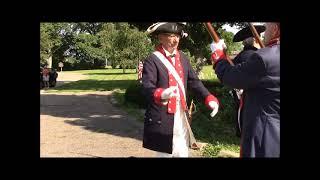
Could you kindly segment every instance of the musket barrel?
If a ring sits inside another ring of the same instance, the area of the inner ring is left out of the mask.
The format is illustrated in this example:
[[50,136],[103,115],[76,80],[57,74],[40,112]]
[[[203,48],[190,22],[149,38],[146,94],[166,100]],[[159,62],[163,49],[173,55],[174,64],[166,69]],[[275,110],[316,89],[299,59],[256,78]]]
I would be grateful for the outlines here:
[[[210,22],[205,22],[204,24],[207,29],[207,30],[214,41],[216,43],[218,43],[220,39],[212,26]],[[230,58],[226,53],[225,51],[226,56],[227,60],[228,61],[230,65],[234,66],[234,64],[231,60]]]
[[252,24],[253,23],[248,23],[251,30],[256,40],[259,44],[261,48],[264,48],[265,46],[262,42],[260,38],[258,33],[257,32],[255,28]]
[[205,24],[204,22],[205,26],[207,29],[209,33],[212,38],[216,43],[219,42],[220,39],[212,26],[210,22],[205,22]]

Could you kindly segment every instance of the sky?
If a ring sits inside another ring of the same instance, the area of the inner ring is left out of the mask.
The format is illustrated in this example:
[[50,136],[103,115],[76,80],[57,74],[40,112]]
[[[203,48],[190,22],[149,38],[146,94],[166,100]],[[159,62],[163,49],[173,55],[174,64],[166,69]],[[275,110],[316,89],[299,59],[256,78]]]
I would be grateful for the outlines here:
[[223,25],[222,28],[229,32],[233,32],[231,33],[235,34],[241,29],[239,29],[236,27],[235,26],[231,27],[230,25]]
[[[223,25],[222,28],[229,32],[233,32],[231,33],[235,34],[241,29],[239,29],[235,26],[232,27],[228,25]],[[256,25],[261,25],[264,23],[258,22],[254,22],[251,24]]]

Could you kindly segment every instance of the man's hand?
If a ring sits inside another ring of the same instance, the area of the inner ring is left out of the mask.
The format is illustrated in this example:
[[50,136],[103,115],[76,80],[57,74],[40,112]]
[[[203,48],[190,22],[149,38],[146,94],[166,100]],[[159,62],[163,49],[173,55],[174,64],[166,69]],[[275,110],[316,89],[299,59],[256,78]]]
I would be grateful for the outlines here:
[[163,91],[161,95],[161,99],[165,100],[168,99],[172,98],[173,97],[177,96],[177,94],[178,88],[176,86],[172,86],[168,88]]
[[220,59],[225,58],[224,48],[225,49],[227,48],[225,44],[223,39],[222,39],[217,43],[214,42],[210,44],[210,48],[212,52],[211,57],[213,61],[213,65],[214,64],[220,60]]
[[219,106],[217,102],[213,101],[210,101],[209,104],[210,108],[213,110],[211,114],[210,112],[210,116],[213,117],[217,114]]

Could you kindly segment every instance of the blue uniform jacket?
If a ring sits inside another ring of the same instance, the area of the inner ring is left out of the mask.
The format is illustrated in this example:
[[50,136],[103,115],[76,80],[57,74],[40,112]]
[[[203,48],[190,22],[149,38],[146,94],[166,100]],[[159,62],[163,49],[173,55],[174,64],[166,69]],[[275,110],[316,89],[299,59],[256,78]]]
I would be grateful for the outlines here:
[[[147,105],[144,121],[143,147],[151,150],[169,153],[172,153],[172,140],[173,136],[174,114],[169,114],[167,111],[167,106],[162,106],[155,103],[153,95],[155,90],[158,88],[168,88],[169,82],[168,76],[168,72],[166,68],[158,58],[152,53],[144,62],[143,68],[143,72],[142,81],[144,98],[146,98]],[[204,86],[197,76],[194,72],[186,56],[180,50],[181,59],[181,63],[183,67],[184,81],[184,85],[186,94],[188,93],[188,89],[192,90],[197,95],[199,99],[204,101],[205,99],[210,93]]]
[[243,89],[246,93],[244,101],[243,114],[243,122],[241,142],[241,157],[280,157],[280,45],[278,44],[270,47],[259,49],[248,58],[241,63],[234,66],[229,65],[227,61],[224,60],[218,61],[215,67],[215,71],[218,77],[223,84],[232,88]]

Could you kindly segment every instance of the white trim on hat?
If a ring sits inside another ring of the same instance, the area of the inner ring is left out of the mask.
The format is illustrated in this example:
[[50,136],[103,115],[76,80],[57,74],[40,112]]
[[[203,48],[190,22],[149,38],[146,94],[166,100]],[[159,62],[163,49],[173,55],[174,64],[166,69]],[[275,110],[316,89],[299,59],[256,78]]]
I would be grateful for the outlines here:
[[185,33],[182,29],[181,36],[182,38],[187,37],[188,37],[188,33]]
[[155,23],[150,26],[147,30],[147,33],[150,34],[155,31],[158,27],[164,24],[169,23],[167,22],[157,22],[159,23]]
[[[153,32],[160,26],[169,23],[167,22],[160,22],[152,24],[149,28],[148,26],[147,33],[150,34]],[[187,33],[183,33],[182,36],[186,37],[189,35]],[[177,22],[184,25],[186,25],[186,22]]]

